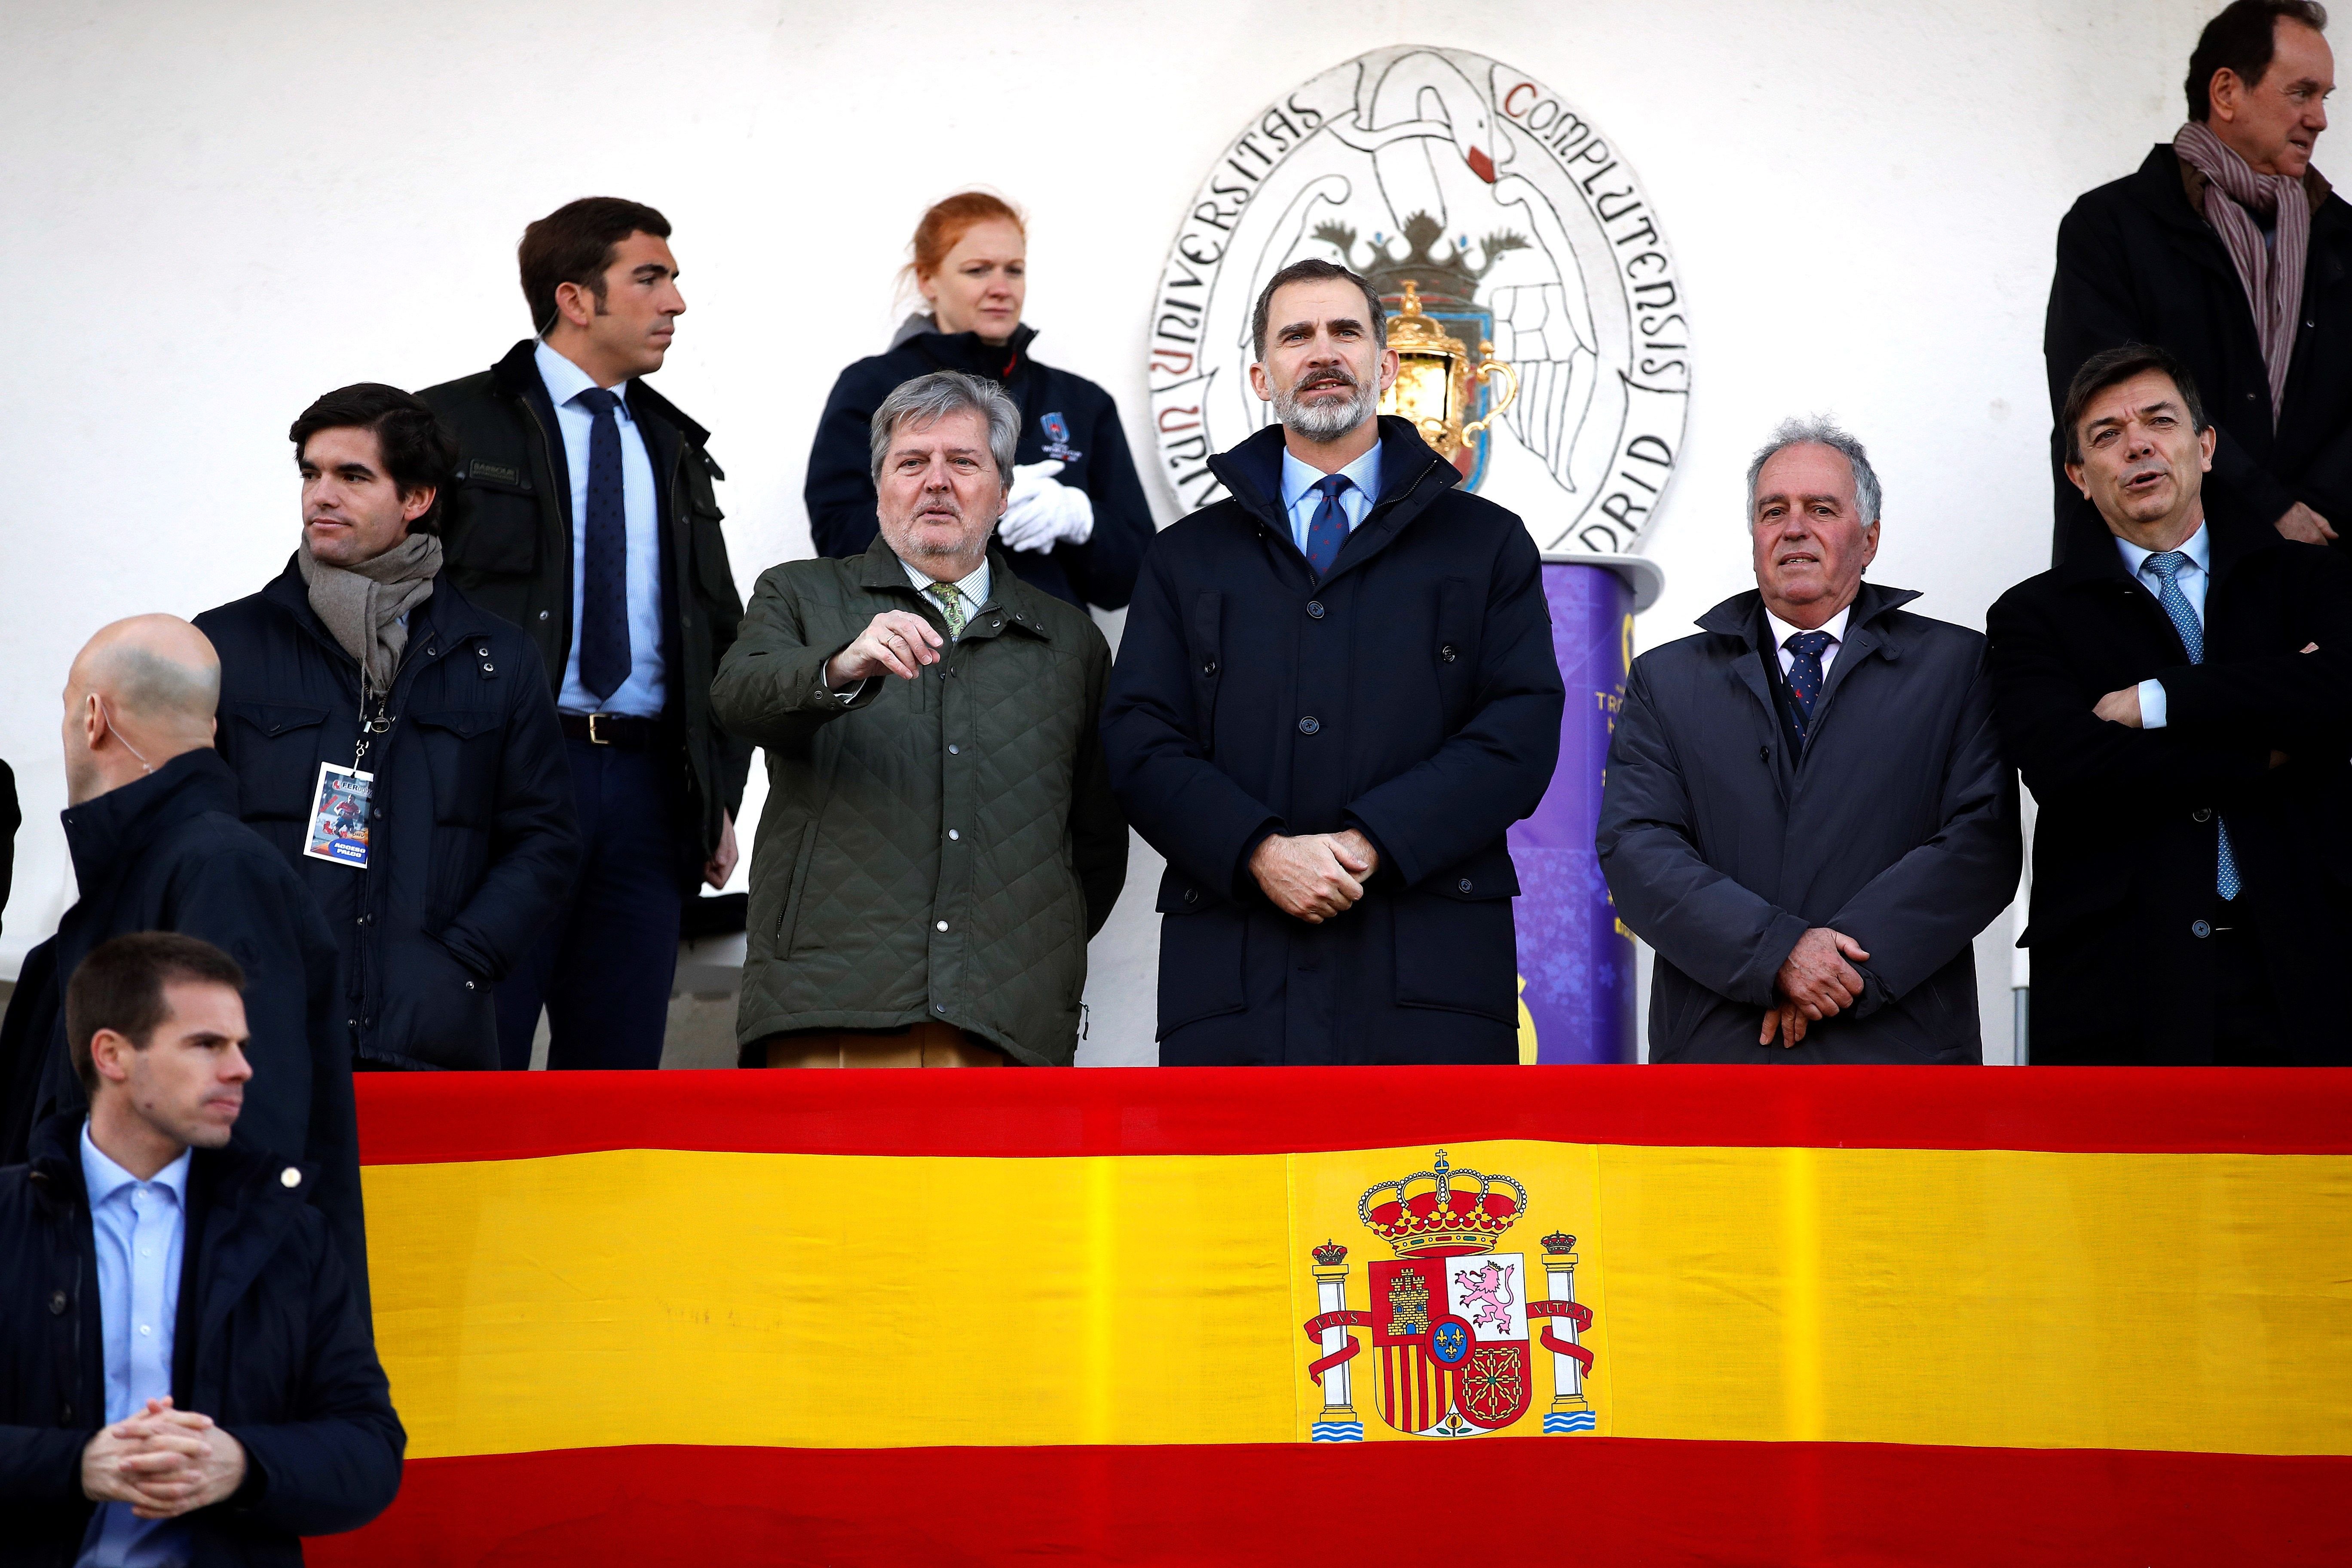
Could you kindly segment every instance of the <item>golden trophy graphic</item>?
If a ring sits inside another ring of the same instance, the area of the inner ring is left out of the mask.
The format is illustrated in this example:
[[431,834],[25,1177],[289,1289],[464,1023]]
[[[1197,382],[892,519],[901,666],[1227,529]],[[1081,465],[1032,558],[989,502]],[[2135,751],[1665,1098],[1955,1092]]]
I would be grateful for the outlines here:
[[[1481,341],[1475,362],[1468,347],[1423,310],[1416,280],[1404,279],[1402,301],[1388,327],[1388,346],[1397,352],[1401,363],[1395,382],[1380,402],[1379,412],[1410,418],[1437,453],[1450,463],[1510,406],[1518,393],[1517,375],[1510,365],[1493,357],[1491,342]],[[1482,417],[1465,422],[1472,405],[1474,385],[1485,385],[1494,377],[1502,378],[1502,393]]]

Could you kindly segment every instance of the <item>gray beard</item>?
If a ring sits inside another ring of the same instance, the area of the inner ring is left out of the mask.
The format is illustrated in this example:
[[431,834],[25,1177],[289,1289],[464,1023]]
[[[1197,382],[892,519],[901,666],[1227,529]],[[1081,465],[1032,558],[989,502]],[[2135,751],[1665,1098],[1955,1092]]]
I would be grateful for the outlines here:
[[1360,382],[1353,398],[1340,404],[1304,405],[1289,391],[1279,392],[1272,402],[1276,417],[1285,427],[1313,442],[1328,442],[1351,432],[1375,413],[1378,401],[1377,392]]

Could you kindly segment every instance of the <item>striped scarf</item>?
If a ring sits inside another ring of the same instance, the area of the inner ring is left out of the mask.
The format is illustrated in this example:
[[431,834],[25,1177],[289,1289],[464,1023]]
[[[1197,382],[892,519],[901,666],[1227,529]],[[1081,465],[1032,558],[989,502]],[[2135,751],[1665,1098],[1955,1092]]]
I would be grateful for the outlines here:
[[[2192,121],[2182,125],[2172,144],[2177,154],[2208,179],[2203,215],[2222,239],[2247,294],[2268,374],[2274,426],[2281,406],[2300,316],[2312,212],[2302,182],[2284,175],[2260,175],[2204,123]],[[2273,242],[2268,247],[2250,211],[2276,214]]]

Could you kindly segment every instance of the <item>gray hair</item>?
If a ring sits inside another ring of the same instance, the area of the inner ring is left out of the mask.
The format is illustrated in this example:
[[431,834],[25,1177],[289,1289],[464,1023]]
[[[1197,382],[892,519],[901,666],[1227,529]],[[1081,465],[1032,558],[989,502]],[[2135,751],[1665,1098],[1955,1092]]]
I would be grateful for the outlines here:
[[1861,442],[1824,416],[1787,418],[1776,428],[1769,441],[1755,454],[1747,470],[1748,521],[1753,525],[1759,476],[1768,461],[1780,451],[1795,446],[1820,445],[1838,452],[1847,460],[1854,482],[1855,500],[1864,525],[1879,521],[1883,489]]
[[878,487],[889,447],[898,425],[910,421],[921,428],[948,415],[966,411],[982,414],[988,427],[990,450],[1005,488],[1013,483],[1016,450],[1022,420],[1020,411],[1006,393],[996,384],[961,372],[941,370],[910,379],[896,387],[875,411],[870,422],[871,473]]

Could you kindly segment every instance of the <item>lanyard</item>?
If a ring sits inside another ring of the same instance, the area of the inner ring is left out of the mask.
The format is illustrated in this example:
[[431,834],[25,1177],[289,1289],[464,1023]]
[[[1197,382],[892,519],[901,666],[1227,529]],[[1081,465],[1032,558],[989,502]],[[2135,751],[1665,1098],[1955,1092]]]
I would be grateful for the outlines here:
[[387,733],[393,725],[386,712],[389,692],[373,692],[373,715],[369,712],[371,684],[362,668],[361,683],[362,691],[362,722],[356,738],[352,768],[355,773],[363,771],[362,765],[371,744],[371,736]]

